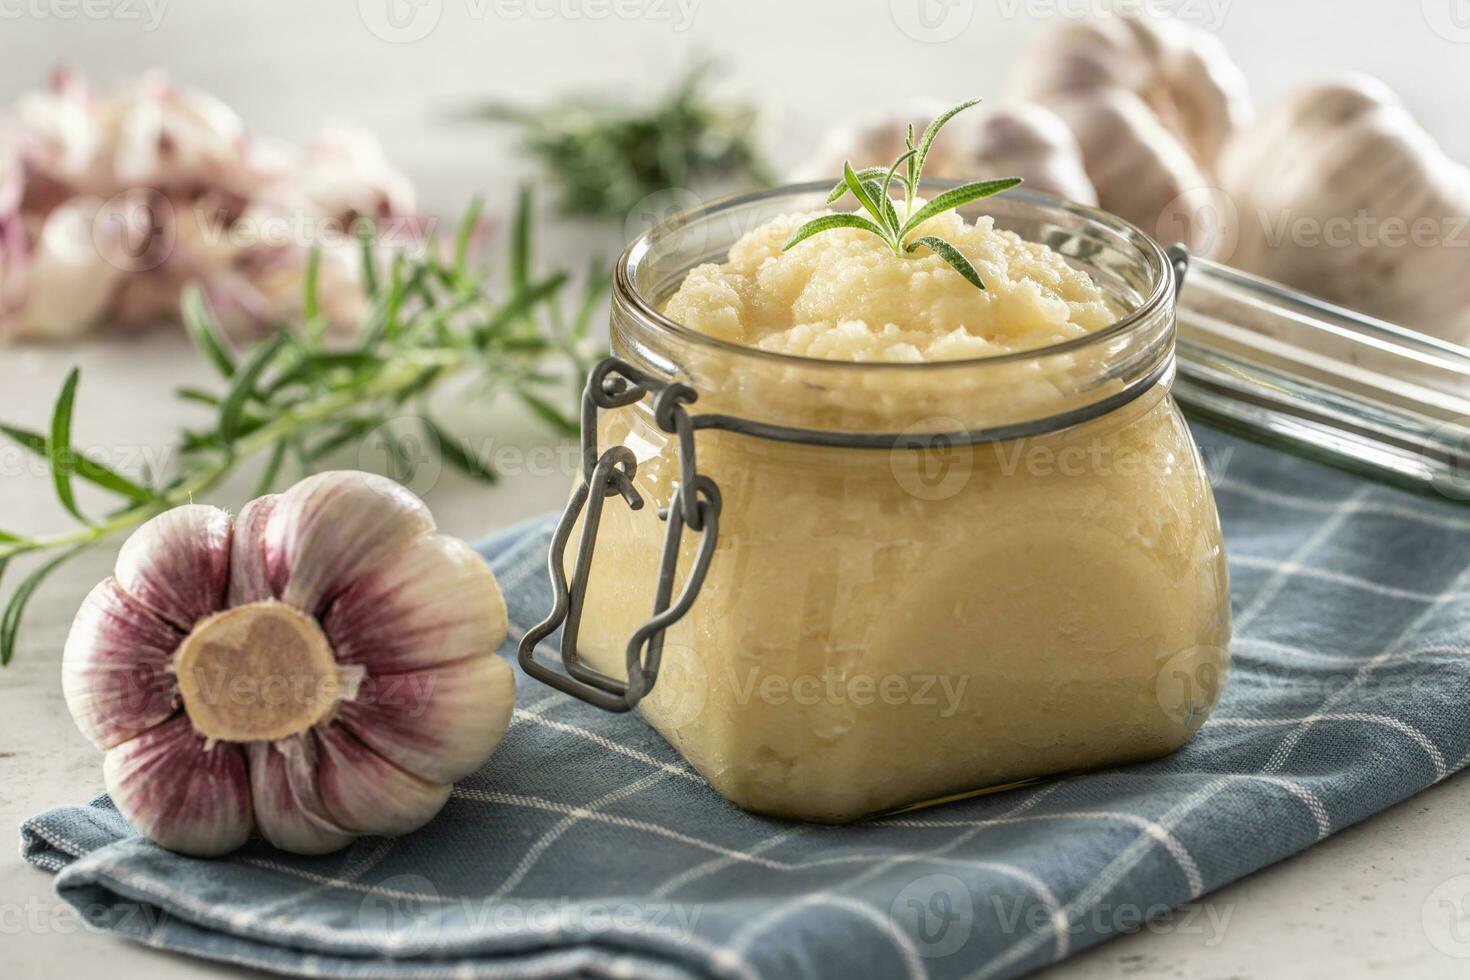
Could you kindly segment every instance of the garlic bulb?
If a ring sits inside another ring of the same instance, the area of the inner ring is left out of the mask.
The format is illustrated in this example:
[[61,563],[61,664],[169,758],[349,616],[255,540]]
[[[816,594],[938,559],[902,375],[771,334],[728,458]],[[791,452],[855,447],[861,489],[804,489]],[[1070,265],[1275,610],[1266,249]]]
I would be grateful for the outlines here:
[[417,497],[385,478],[351,471],[313,475],[282,494],[256,498],[234,520],[217,508],[190,504],[167,512],[141,527],[122,547],[114,573],[87,596],[68,637],[63,658],[63,689],[70,712],[84,735],[105,752],[104,781],[119,810],[138,830],[165,848],[202,857],[224,854],[243,844],[253,829],[282,850],[312,854],[337,850],[359,834],[405,834],[431,819],[447,800],[452,782],[474,771],[498,745],[513,709],[514,679],[508,663],[493,653],[508,631],[506,607],[492,572],[468,544],[435,532],[433,518]]
[[1053,107],[1073,130],[1086,162],[1087,175],[1096,189],[1099,205],[1167,243],[1183,241],[1195,252],[1205,251],[1208,244],[1192,213],[1180,211],[1177,205],[1195,190],[1209,187],[1211,181],[1184,149],[1136,95],[1115,88],[1084,96],[1060,98]]
[[[365,292],[356,223],[369,218],[383,252],[423,249],[427,232],[410,181],[388,161],[375,137],[363,131],[336,125],[310,144],[295,147],[251,135],[238,115],[220,100],[152,71],[110,93],[95,93],[74,73],[61,71],[42,89],[24,94],[0,118],[0,342],[13,337],[70,339],[100,325],[144,324],[177,319],[182,291],[189,282],[203,285],[225,329],[241,334],[267,331],[299,315],[307,256],[318,253],[319,309],[330,326],[348,332],[364,322],[371,304]],[[380,257],[386,273],[390,255]]]
[[1139,18],[1105,17],[1081,22],[1069,22],[1043,35],[1022,57],[1009,88],[1014,96],[1039,102],[1054,110],[1073,129],[1101,206],[1163,239],[1184,241],[1197,251],[1210,251],[1217,228],[1210,224],[1218,216],[1208,211],[1215,163],[1224,144],[1252,115],[1245,80],[1214,36],[1176,22],[1150,22]]
[[1366,76],[1350,76],[1304,88],[1285,99],[1232,139],[1220,161],[1221,182],[1240,215],[1240,233],[1230,264],[1343,304],[1460,343],[1470,343],[1470,169],[1449,158],[1385,85]]
[[[1080,148],[1065,124],[1053,112],[1037,104],[1013,103],[957,116],[946,125],[945,139],[936,142],[925,162],[925,176],[953,179],[968,179],[1000,175],[1021,176],[1027,186],[1085,204],[1097,204],[1097,196],[1083,169]],[[893,159],[902,154],[907,127],[911,122],[918,133],[947,106],[924,104],[833,129],[826,135],[818,152],[798,170],[798,179],[835,179],[841,175],[843,162],[849,160],[859,167]]]
[[1174,21],[1155,21],[1132,17],[1104,17],[1066,23],[1045,34],[1022,55],[1010,86],[1014,95],[1050,104],[1113,90],[1129,91],[1141,101],[1202,169],[1209,170],[1232,133],[1250,120],[1252,109],[1245,79],[1216,38],[1202,30]]

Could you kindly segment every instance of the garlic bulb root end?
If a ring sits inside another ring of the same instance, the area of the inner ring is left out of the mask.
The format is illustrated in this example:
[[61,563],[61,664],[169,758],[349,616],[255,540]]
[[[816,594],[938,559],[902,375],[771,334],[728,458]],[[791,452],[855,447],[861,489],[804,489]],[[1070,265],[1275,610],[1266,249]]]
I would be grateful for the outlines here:
[[340,670],[324,632],[314,619],[281,602],[270,600],[227,609],[200,622],[180,646],[173,665],[184,704],[196,731],[211,741],[241,742],[272,741],[301,733],[329,717],[338,701],[355,690],[356,684]]

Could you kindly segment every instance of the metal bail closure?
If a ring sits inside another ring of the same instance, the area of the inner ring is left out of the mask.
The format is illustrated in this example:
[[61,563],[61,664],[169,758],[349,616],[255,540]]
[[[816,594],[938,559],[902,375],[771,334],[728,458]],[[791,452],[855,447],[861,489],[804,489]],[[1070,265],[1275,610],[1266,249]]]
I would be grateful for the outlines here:
[[[697,472],[693,423],[683,405],[696,401],[697,393],[689,386],[658,379],[613,356],[600,361],[589,374],[582,405],[582,476],[554,532],[549,551],[549,572],[554,595],[551,614],[524,635],[518,649],[518,660],[528,674],[557,689],[612,712],[630,711],[651,691],[659,673],[666,630],[685,615],[698,597],[716,546],[721,498],[715,482]],[[605,500],[621,495],[632,510],[640,509],[645,503],[633,484],[637,463],[631,450],[619,444],[599,453],[597,442],[598,411],[634,404],[647,395],[653,395],[655,422],[661,430],[676,437],[680,477],[669,506],[658,512],[667,525],[651,617],[631,635],[625,651],[627,682],[588,667],[577,648],[581,621]],[[682,540],[686,529],[702,535],[695,559],[677,599],[673,595]],[[561,672],[535,659],[536,646],[562,626]],[[570,584],[565,574],[565,554],[577,519],[584,518]]]

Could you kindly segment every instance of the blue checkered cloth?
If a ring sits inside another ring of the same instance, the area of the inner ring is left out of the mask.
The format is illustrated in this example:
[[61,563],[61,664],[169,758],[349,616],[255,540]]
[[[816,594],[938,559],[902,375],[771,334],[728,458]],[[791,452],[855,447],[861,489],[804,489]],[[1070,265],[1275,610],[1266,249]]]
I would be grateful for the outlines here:
[[[226,860],[202,861],[171,854],[136,836],[105,798],[45,812],[22,826],[26,859],[57,874],[56,890],[95,926],[160,948],[292,974],[355,977],[1000,977],[1019,976],[1150,920],[1206,933],[1224,928],[1224,914],[1200,897],[1411,796],[1470,763],[1470,510],[1448,502],[1414,497],[1208,430],[1199,431],[1226,527],[1235,605],[1234,666],[1223,701],[1193,742],[1169,758],[841,828],[798,825],[749,815],[724,802],[638,717],[606,714],[522,677],[513,725],[492,761],[458,787],[442,814],[425,829],[400,840],[364,839],[334,856],[296,858],[256,841]],[[499,535],[483,545],[509,598],[513,624],[524,630],[549,604],[544,569],[550,518]]]

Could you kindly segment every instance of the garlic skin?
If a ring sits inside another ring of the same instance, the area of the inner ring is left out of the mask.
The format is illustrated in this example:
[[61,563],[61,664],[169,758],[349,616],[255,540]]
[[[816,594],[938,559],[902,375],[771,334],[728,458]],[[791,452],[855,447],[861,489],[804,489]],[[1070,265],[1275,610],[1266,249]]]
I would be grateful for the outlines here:
[[1384,84],[1366,75],[1349,75],[1303,88],[1270,107],[1255,123],[1235,135],[1220,160],[1221,184],[1237,206],[1241,232],[1230,264],[1341,304],[1465,345],[1470,338],[1470,169],[1449,157]]
[[251,501],[235,520],[216,508],[192,505],[168,511],[139,528],[122,548],[113,576],[94,588],[76,617],[63,655],[63,692],[81,733],[106,753],[103,770],[108,791],[122,814],[142,833],[165,848],[196,856],[225,855],[256,832],[283,850],[316,855],[339,849],[361,834],[407,834],[432,818],[447,801],[453,781],[475,771],[496,748],[509,723],[514,700],[514,672],[495,652],[508,631],[505,603],[490,568],[467,544],[437,533],[429,511],[416,497],[388,479],[353,471],[313,475],[285,492]]
[[[1081,149],[1065,123],[1050,110],[1036,103],[1017,102],[992,107],[983,105],[952,119],[946,126],[945,139],[937,141],[925,162],[925,175],[945,179],[975,179],[1005,175],[1021,176],[1026,186],[1084,204],[1095,205],[1098,197],[1084,170]],[[797,172],[797,179],[839,179],[845,160],[859,167],[897,158],[903,151],[907,126],[912,123],[919,134],[947,105],[922,101],[888,113],[836,127],[826,134],[819,149]]]

